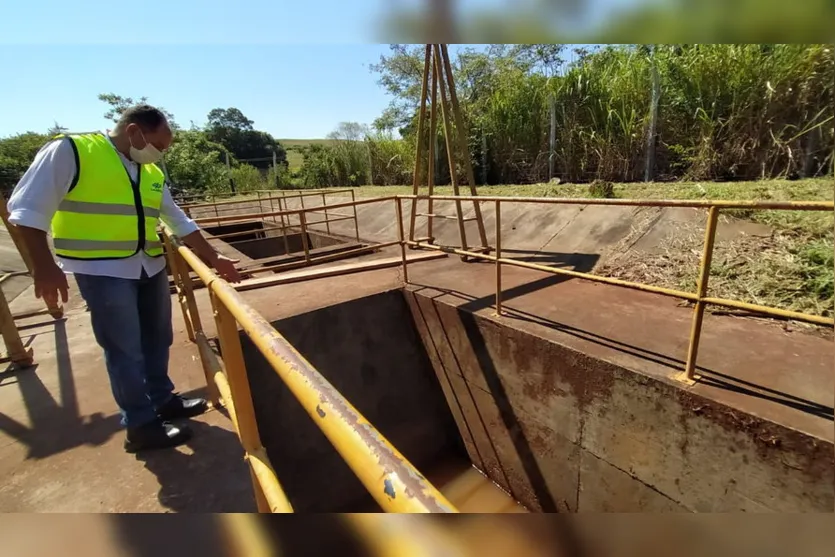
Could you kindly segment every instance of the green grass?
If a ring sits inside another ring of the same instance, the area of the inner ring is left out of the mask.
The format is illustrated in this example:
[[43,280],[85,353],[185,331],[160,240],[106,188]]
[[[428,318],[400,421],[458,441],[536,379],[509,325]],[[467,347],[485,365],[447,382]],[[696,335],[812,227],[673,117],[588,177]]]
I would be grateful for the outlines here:
[[325,139],[278,139],[279,143],[286,149],[289,169],[292,172],[297,172],[302,166],[304,159],[301,150],[303,147],[315,144],[328,144],[331,140]]
[[[691,182],[614,184],[615,198],[650,199],[696,199],[741,200],[753,199],[762,200],[833,200],[833,179],[811,179],[794,181],[782,180],[755,181],[747,182]],[[478,193],[483,195],[580,198],[590,197],[588,184],[530,184],[526,185],[499,185],[478,187]],[[355,189],[357,195],[364,197],[384,196],[402,194],[411,194],[412,186],[363,186]],[[439,195],[452,195],[452,186],[435,186],[435,193]]]

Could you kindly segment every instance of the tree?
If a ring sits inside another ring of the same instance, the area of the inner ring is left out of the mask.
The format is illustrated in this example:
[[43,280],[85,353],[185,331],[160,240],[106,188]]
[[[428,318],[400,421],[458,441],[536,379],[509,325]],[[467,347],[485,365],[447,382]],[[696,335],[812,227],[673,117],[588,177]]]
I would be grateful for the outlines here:
[[207,116],[207,128],[219,127],[222,128],[235,129],[241,131],[245,131],[253,130],[254,121],[247,118],[239,109],[233,107],[226,109],[216,108],[210,111]]
[[165,164],[173,189],[194,192],[210,191],[216,192],[225,190],[228,186],[228,173],[224,160],[228,152],[224,146],[209,140],[204,132],[199,130],[181,130],[175,136],[171,146],[165,155]]
[[27,132],[6,138],[0,139],[0,191],[6,192],[15,186],[27,169],[40,149],[49,140],[50,136],[33,132]]
[[268,133],[254,129],[254,122],[246,117],[239,109],[231,107],[226,109],[216,108],[210,111],[207,116],[208,122],[205,131],[208,139],[222,145],[232,153],[236,159],[246,162],[258,168],[266,169],[272,166],[274,151],[276,160],[280,164],[286,164],[286,152],[279,142]]
[[[109,110],[104,115],[105,118],[117,123],[123,113],[132,106],[139,104],[147,103],[148,98],[143,96],[136,100],[131,97],[125,97],[111,93],[98,94],[98,99],[104,102],[110,106]],[[174,130],[179,129],[172,114],[164,108],[160,106],[156,106],[166,117],[171,128]]]
[[400,44],[391,44],[389,55],[381,55],[379,63],[370,65],[369,69],[373,72],[378,74],[378,84],[394,97],[389,106],[382,117],[375,120],[374,125],[376,129],[387,130],[408,126],[412,121],[419,105],[424,64],[424,47]]

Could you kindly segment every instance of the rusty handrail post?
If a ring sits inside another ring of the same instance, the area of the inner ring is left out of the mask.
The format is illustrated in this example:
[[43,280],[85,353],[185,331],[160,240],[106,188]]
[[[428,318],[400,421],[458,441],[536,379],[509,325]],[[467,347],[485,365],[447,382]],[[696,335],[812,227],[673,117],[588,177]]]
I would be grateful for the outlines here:
[[[260,449],[261,445],[257,422],[251,396],[240,339],[235,319],[221,300],[216,299],[214,290],[210,284],[210,295],[214,300],[215,318],[221,351],[232,398],[234,402],[241,444],[248,455]],[[270,508],[259,482],[250,466],[253,486],[259,512],[269,512]]]
[[309,245],[307,231],[306,219],[306,215],[305,211],[299,211],[298,213],[300,221],[301,233],[301,237],[304,254],[306,263],[310,265],[310,260]]
[[[290,254],[289,242],[287,236],[287,226],[290,220],[288,214],[286,224],[285,221],[285,216],[283,213],[287,208],[286,201],[283,196],[278,199],[279,212],[283,212],[281,213],[280,218],[283,241],[285,249],[285,254],[288,255]],[[275,215],[272,216],[275,218]]]
[[496,237],[496,262],[496,298],[495,302],[497,315],[502,316],[502,264],[501,260],[502,254],[501,229],[501,202],[497,200],[495,203]]
[[714,206],[709,209],[706,226],[704,243],[696,294],[698,298],[694,307],[685,371],[687,379],[693,380],[695,373],[705,307],[704,299],[707,293],[719,212],[719,208]]
[[5,343],[7,353],[3,359],[10,361],[16,365],[22,367],[27,367],[33,364],[33,351],[30,347],[28,350],[22,341],[7,300],[4,293],[0,290],[0,332]]
[[[33,270],[34,268],[31,255],[28,247],[16,225],[10,223],[8,219],[10,215],[8,211],[6,199],[0,194],[0,214],[7,231],[13,242],[28,272],[29,276],[33,276]],[[45,301],[45,304],[51,317],[58,319],[64,315],[64,308],[60,301],[55,302]]]
[[358,222],[358,216],[356,203],[355,192],[353,189],[349,192],[351,193],[353,213],[354,214],[355,228],[356,238],[357,242],[360,242],[360,236]]
[[[198,344],[206,340],[204,333],[188,264],[171,241],[170,232],[167,228],[163,228],[163,241],[174,281],[189,340]],[[203,347],[199,347],[202,366],[207,384],[207,396],[213,406],[218,406],[221,401],[221,397],[213,377],[213,372],[208,366],[202,353]]]
[[403,275],[404,284],[409,284],[408,274],[406,252],[406,247],[404,229],[402,203],[401,199],[397,198],[395,201],[396,211],[396,215],[398,226],[398,234],[401,252]]
[[326,195],[323,191],[322,196],[323,206],[323,210],[325,218],[326,230],[327,233],[330,234],[330,222],[327,209],[327,204]]
[[[177,260],[176,262],[177,254],[171,243],[167,231],[162,234],[164,246],[166,256],[175,288],[179,304],[181,309],[186,330],[189,341],[196,342],[195,332],[190,313],[190,309],[185,298],[185,291],[184,281]],[[190,280],[189,276],[186,280]]]

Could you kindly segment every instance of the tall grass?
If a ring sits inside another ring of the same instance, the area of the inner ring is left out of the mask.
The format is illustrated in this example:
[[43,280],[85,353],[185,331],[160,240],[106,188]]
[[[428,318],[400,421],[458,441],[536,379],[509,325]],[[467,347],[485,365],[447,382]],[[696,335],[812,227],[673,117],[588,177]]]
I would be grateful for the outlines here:
[[[830,45],[661,45],[654,49],[610,47],[595,52],[560,76],[548,79],[504,62],[495,65],[487,95],[464,105],[471,130],[470,143],[477,151],[486,137],[489,183],[518,183],[547,181],[549,157],[554,157],[557,177],[572,182],[600,179],[624,182],[642,179],[645,161],[647,129],[649,123],[653,63],[657,68],[661,83],[655,175],[660,179],[719,179],[728,180],[821,175],[831,171],[833,144],[833,84],[835,80],[835,58]],[[549,153],[548,130],[551,97],[556,105],[557,138],[554,153]]]
[[[659,180],[744,180],[831,175],[835,142],[835,50],[829,45],[761,44],[708,44],[704,45],[609,46],[587,55],[561,74],[548,77],[501,53],[458,59],[461,104],[467,124],[470,154],[478,181],[490,184],[539,183],[549,180],[549,160],[554,162],[555,176],[566,182],[634,182],[644,179],[654,71],[658,73],[660,93],[653,174]],[[403,140],[370,132],[357,124],[342,124],[326,143],[304,147],[304,163],[298,173],[298,182],[306,187],[410,184],[415,153],[416,116]],[[435,183],[450,183],[445,144],[439,135]],[[551,104],[555,107],[556,143],[552,153],[549,146]],[[464,184],[466,174],[459,164],[455,171]]]

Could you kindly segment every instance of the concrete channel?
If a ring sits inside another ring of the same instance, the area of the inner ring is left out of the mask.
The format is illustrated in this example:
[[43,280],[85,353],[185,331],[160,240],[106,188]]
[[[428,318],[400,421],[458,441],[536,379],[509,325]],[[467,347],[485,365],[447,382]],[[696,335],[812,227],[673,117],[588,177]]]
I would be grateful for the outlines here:
[[[831,511],[835,505],[835,454],[833,450],[831,340],[804,334],[782,335],[778,324],[710,316],[711,333],[706,333],[701,379],[694,384],[681,381],[679,367],[690,312],[661,297],[516,269],[507,272],[508,317],[491,315],[492,266],[449,261],[423,264],[407,286],[351,290],[370,273],[329,280],[340,285],[336,295],[317,280],[307,284],[307,297],[323,292],[313,305],[283,312],[272,324],[414,464],[462,510],[489,512],[636,512]],[[299,511],[354,511],[375,509],[366,492],[246,337],[242,338],[262,439],[291,500]],[[584,271],[594,266],[603,253],[587,243],[614,245],[629,232],[630,211],[606,210],[605,225],[589,211],[579,213],[596,232],[592,237],[572,232],[568,250],[555,264]],[[545,216],[532,214],[513,225],[527,229],[522,244],[535,257],[558,237],[535,223],[551,222],[553,208]],[[384,242],[394,231],[389,210],[360,209],[362,236]],[[438,235],[450,236],[453,224],[442,224]],[[333,229],[348,238],[351,223]]]
[[[274,326],[455,504],[474,512],[510,512],[524,509],[543,512],[616,512],[827,511],[833,507],[832,443],[741,412],[657,377],[650,377],[531,333],[408,289],[388,291],[275,321]],[[374,508],[365,490],[249,341],[244,337],[245,355],[262,439],[298,511],[360,511]]]

